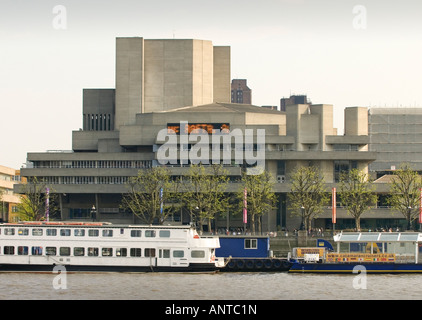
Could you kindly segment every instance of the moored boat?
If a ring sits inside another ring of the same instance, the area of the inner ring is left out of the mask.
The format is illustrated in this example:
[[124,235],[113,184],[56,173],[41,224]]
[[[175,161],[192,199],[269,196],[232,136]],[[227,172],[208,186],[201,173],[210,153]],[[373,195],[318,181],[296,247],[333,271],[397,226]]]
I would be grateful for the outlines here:
[[213,271],[219,269],[219,262],[215,257],[215,249],[219,247],[219,239],[215,237],[200,237],[194,229],[189,226],[169,226],[115,225],[108,223],[61,222],[23,222],[12,224],[0,224],[0,271],[41,271],[52,272],[55,266],[59,265],[64,266],[66,271],[113,271],[136,272],[161,271]]
[[271,272],[288,271],[291,265],[287,258],[274,257],[270,248],[270,241],[269,236],[233,235],[235,236],[220,236],[220,248],[216,248],[216,257],[224,259],[224,266],[219,270],[222,272]]
[[342,232],[334,236],[334,241],[336,244],[336,249],[330,248],[322,242],[317,242],[317,247],[311,248],[295,248],[290,258],[292,265],[288,272],[295,273],[357,273],[361,272],[372,273],[422,273],[422,264],[419,258],[419,249],[422,242],[422,234],[415,232]]

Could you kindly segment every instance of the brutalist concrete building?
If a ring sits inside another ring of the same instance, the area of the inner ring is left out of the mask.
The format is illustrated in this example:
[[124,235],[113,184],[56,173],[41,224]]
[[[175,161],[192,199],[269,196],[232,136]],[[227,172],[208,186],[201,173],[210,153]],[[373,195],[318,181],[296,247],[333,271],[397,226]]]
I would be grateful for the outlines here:
[[[83,104],[82,128],[72,132],[72,151],[27,153],[28,166],[20,171],[23,176],[42,178],[50,187],[50,193],[58,194],[62,220],[90,220],[93,206],[96,212],[95,220],[119,223],[135,223],[133,215],[120,209],[121,196],[128,190],[126,182],[141,169],[162,165],[157,158],[157,152],[164,142],[157,138],[160,130],[167,129],[181,130],[185,122],[195,128],[204,128],[209,134],[224,128],[230,131],[251,129],[256,142],[259,130],[265,129],[265,168],[270,171],[277,181],[274,188],[279,199],[278,207],[263,220],[263,231],[275,231],[281,228],[295,229],[299,227],[301,219],[297,213],[290,212],[285,201],[289,186],[289,173],[298,165],[315,165],[323,170],[328,188],[336,185],[340,171],[356,168],[367,172],[369,164],[376,159],[375,152],[368,151],[368,109],[360,107],[346,108],[344,112],[345,135],[337,135],[337,130],[333,126],[333,106],[328,104],[301,104],[287,105],[285,112],[244,104],[231,103],[230,46],[214,46],[211,41],[197,40],[152,40],[136,37],[116,39],[116,86],[111,89],[83,89]],[[237,191],[239,187],[238,180],[246,165],[237,163],[225,164],[231,179],[227,192]],[[190,162],[168,165],[174,176],[183,175],[189,170]],[[329,227],[331,222],[331,211],[328,207],[326,212],[314,222],[316,226]],[[189,215],[182,210],[177,217],[172,217],[173,223],[189,223]],[[242,218],[230,217],[230,227],[242,226]],[[217,219],[215,227],[226,227],[227,219]],[[338,212],[338,220],[349,218],[341,208]]]

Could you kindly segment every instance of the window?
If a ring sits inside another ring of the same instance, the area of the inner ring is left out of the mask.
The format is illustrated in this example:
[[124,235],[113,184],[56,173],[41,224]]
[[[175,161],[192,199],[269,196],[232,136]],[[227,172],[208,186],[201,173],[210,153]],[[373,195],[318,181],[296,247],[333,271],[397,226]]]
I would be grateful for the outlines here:
[[131,237],[141,237],[142,231],[140,230],[131,230]]
[[102,256],[112,256],[113,254],[113,249],[111,248],[102,248]]
[[60,247],[59,252],[60,256],[70,256],[71,252],[71,251],[70,247]]
[[155,248],[145,248],[145,257],[155,257]]
[[26,246],[18,246],[18,255],[28,255],[28,247]]
[[245,249],[257,249],[257,239],[245,239]]
[[76,247],[75,246],[73,255],[76,256],[84,256],[85,249],[82,247]]
[[131,248],[130,251],[130,256],[133,257],[141,257],[141,250],[142,252],[141,248]]
[[98,237],[99,235],[99,230],[97,229],[89,229],[88,232],[88,236],[93,237]]
[[32,235],[35,236],[42,236],[43,234],[43,229],[37,228],[36,229],[32,229]]
[[205,251],[201,250],[192,250],[191,253],[191,257],[194,258],[205,258]]
[[42,251],[42,247],[38,246],[33,246],[31,249],[31,254],[34,255],[42,255],[43,249]]
[[13,228],[5,228],[4,234],[7,235],[14,235],[15,233],[15,229]]
[[183,258],[184,256],[184,251],[182,250],[174,250],[173,253],[173,257],[176,258]]
[[71,234],[71,230],[69,229],[60,229],[60,236],[70,236]]
[[12,246],[4,246],[4,251],[3,251],[5,255],[14,255],[14,247]]
[[75,229],[74,232],[74,236],[80,237],[81,236],[85,236],[85,229]]
[[99,254],[99,249],[97,248],[91,247],[89,248],[88,249],[88,256],[98,256]]
[[29,229],[27,228],[21,228],[19,229],[18,230],[18,235],[25,236],[29,235]]
[[46,231],[46,235],[49,236],[57,236],[57,229],[47,229]]
[[117,248],[116,251],[116,256],[119,257],[126,257],[127,255],[127,248]]
[[102,236],[105,237],[113,237],[113,230],[108,229],[106,230],[102,230]]
[[155,237],[156,235],[156,231],[154,230],[146,230],[145,233],[145,237]]
[[159,258],[170,258],[170,250],[168,249],[163,249],[161,250],[160,248],[159,253]]
[[51,256],[49,255],[54,256],[56,255],[56,247],[46,247],[46,255]]
[[166,238],[170,237],[170,231],[168,230],[160,230],[159,233],[159,237],[166,237]]

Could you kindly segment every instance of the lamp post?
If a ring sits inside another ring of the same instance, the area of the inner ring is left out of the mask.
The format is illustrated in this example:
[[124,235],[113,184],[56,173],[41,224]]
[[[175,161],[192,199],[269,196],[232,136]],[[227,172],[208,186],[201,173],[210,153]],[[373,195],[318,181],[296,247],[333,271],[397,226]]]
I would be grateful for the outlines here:
[[92,221],[95,221],[96,217],[96,209],[95,205],[93,205],[90,212]]

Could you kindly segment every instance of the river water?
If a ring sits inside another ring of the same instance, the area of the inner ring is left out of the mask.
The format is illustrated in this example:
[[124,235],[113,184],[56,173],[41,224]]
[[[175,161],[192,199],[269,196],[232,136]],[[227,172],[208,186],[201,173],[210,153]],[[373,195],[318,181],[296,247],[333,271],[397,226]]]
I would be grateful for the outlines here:
[[335,275],[272,273],[122,273],[68,273],[60,272],[55,274],[17,273],[0,273],[0,299],[11,299],[15,300],[26,299],[34,300],[41,299],[64,300],[98,300],[188,300],[286,300],[299,299],[336,300],[422,299],[422,275],[415,274],[393,275]]

